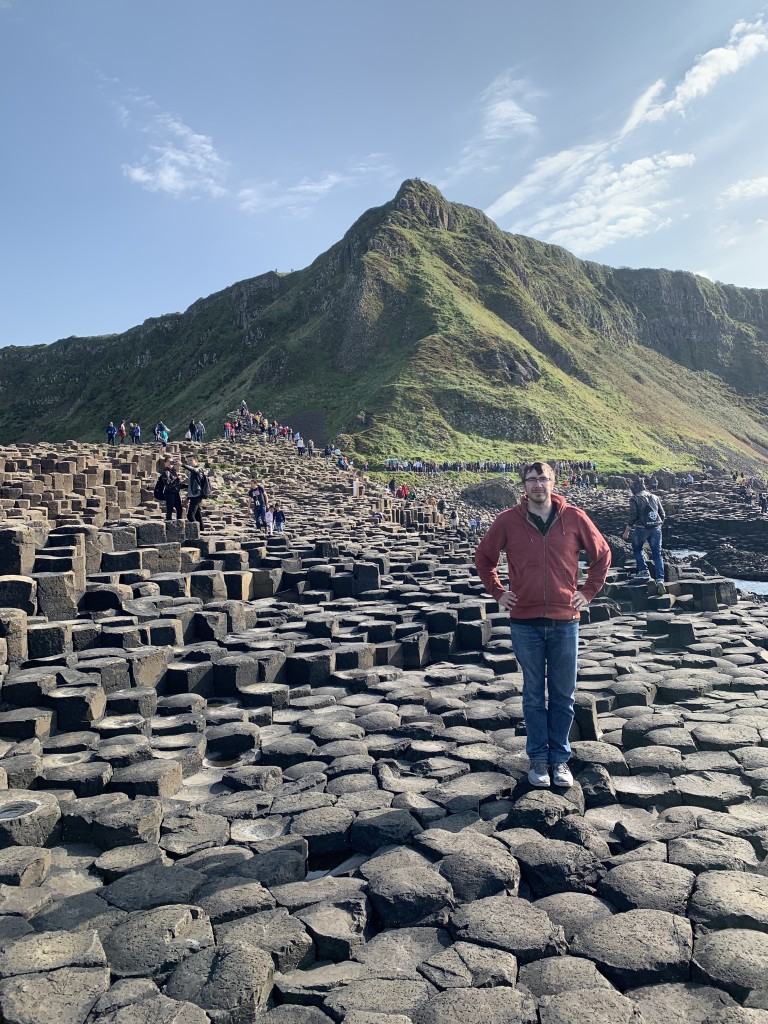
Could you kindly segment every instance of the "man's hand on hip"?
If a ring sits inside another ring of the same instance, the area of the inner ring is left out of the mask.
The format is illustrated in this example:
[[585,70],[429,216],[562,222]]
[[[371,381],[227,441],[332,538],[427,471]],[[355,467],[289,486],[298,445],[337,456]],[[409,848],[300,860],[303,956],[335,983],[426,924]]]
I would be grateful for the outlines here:
[[505,591],[498,600],[498,604],[502,609],[511,611],[517,602],[517,598],[516,594],[510,591]]
[[580,612],[589,607],[589,603],[581,591],[577,590],[573,595],[571,599],[571,603],[574,609]]

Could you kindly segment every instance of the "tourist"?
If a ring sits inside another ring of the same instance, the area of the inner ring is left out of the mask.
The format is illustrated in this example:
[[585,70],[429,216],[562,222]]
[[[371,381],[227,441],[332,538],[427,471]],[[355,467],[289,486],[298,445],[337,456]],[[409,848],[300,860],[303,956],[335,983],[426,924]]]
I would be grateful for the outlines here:
[[[568,765],[577,668],[579,616],[603,586],[610,563],[610,548],[585,512],[553,493],[555,474],[549,463],[536,461],[522,467],[524,492],[518,505],[499,514],[476,549],[475,562],[480,579],[493,598],[510,614],[512,644],[523,674],[523,711],[526,733],[526,750],[530,763],[528,778],[532,786],[549,787],[551,765],[554,785],[569,787],[574,782]],[[578,563],[581,550],[586,550],[590,562],[585,583],[578,588]],[[497,567],[500,553],[505,551],[509,574],[509,589],[505,589],[500,580]]]
[[161,475],[163,479],[163,497],[166,507],[166,521],[170,521],[173,517],[175,511],[177,519],[182,519],[182,506],[180,494],[181,480],[178,471],[178,459],[173,462],[169,456],[165,461],[164,468]]
[[205,432],[205,427],[202,420],[198,419],[195,423],[195,427],[194,438],[197,442],[201,442],[204,440]]
[[643,550],[645,543],[649,542],[656,575],[656,588],[659,595],[667,593],[664,583],[664,566],[662,552],[662,526],[665,516],[663,505],[658,497],[647,490],[644,479],[640,478],[630,483],[631,494],[628,520],[623,535],[624,540],[630,539],[636,564],[636,579],[640,581],[649,581],[651,577],[645,561]]
[[106,430],[108,445],[115,445],[115,440],[117,433],[117,429],[112,421],[110,421]]
[[200,466],[198,460],[195,456],[190,456],[187,464],[183,464],[183,468],[188,472],[187,490],[188,498],[187,521],[198,521],[200,533],[204,530],[201,508],[203,498],[207,496],[209,489],[206,475]]
[[118,430],[119,444],[122,445],[127,435],[127,433],[124,421],[121,421]]
[[131,434],[132,438],[134,444],[140,444],[141,440],[141,425],[137,422],[132,424],[132,430]]
[[285,512],[278,503],[274,503],[274,529],[276,533],[284,533],[285,516]]
[[252,508],[253,515],[256,527],[266,529],[266,513],[268,505],[268,497],[264,486],[253,479],[247,496]]
[[267,507],[265,514],[265,521],[268,534],[272,536],[274,529],[274,514],[275,508],[273,504]]

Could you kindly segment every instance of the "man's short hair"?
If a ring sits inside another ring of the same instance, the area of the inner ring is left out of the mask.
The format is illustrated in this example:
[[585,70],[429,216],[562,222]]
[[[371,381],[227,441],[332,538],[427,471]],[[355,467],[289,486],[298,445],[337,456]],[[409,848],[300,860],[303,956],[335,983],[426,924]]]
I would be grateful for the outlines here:
[[639,478],[630,482],[630,489],[633,494],[639,494],[646,489],[646,483],[643,478]]
[[555,477],[554,469],[548,462],[536,461],[524,465],[521,475],[522,482],[524,482],[531,471],[535,471],[537,475],[545,475],[554,481]]

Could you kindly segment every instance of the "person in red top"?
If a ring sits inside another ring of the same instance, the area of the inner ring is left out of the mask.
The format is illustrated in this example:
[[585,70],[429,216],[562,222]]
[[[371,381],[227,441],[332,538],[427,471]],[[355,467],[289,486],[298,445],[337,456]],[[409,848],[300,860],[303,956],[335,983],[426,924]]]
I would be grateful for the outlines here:
[[[513,648],[523,673],[523,710],[526,732],[526,752],[530,760],[529,782],[536,787],[550,786],[550,765],[555,786],[571,786],[573,779],[567,763],[570,755],[569,735],[572,723],[577,667],[579,615],[602,588],[610,565],[610,548],[587,514],[553,492],[555,478],[552,466],[539,460],[523,466],[522,477],[524,492],[518,505],[499,514],[477,547],[474,561],[482,583],[502,608],[509,611]],[[497,566],[500,552],[505,551],[509,573],[509,590],[500,581]],[[581,550],[585,550],[590,560],[585,582],[578,587],[578,563]]]

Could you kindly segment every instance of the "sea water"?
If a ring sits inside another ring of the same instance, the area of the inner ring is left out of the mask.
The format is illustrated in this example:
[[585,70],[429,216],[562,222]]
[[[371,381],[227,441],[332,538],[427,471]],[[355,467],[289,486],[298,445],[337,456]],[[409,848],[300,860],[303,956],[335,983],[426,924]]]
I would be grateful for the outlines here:
[[[758,595],[768,595],[768,582],[764,581],[744,580],[726,576],[725,578],[732,579],[738,589],[750,593]],[[676,561],[684,561],[706,557],[706,552],[692,549],[673,549],[670,553]]]

